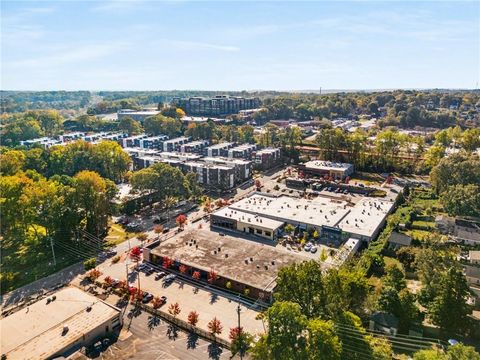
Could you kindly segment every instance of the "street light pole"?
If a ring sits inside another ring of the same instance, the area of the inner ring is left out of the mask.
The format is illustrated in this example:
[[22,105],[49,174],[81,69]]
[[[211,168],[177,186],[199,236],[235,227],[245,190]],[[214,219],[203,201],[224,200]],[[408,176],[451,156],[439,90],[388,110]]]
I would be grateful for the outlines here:
[[240,359],[243,359],[243,345],[242,341],[243,341],[241,337],[241,326],[240,317],[241,311],[240,302],[237,306],[238,324],[238,335],[240,338],[239,340],[241,341],[240,346]]

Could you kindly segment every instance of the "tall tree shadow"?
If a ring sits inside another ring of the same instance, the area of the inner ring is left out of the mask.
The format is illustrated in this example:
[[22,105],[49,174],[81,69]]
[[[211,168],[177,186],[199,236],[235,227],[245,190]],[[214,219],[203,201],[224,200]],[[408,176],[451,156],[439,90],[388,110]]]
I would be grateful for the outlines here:
[[213,303],[217,302],[218,298],[218,295],[214,293],[211,293],[210,302],[210,304],[215,304]]
[[159,317],[155,315],[151,315],[149,316],[148,317],[147,324],[150,331],[152,331],[155,327],[159,326],[161,322],[160,317]]
[[187,337],[187,349],[194,349],[197,347],[198,343],[199,336],[195,333],[194,332],[190,332]]
[[223,352],[223,350],[215,341],[208,346],[208,352],[209,358],[216,360],[219,360]]

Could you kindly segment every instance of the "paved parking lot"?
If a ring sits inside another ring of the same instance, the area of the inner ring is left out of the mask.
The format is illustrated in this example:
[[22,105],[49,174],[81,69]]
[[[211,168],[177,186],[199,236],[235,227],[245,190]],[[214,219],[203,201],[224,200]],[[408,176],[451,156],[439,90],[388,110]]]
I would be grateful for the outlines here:
[[[161,280],[155,280],[155,275],[146,276],[144,273],[140,272],[140,285],[142,290],[147,291],[156,296],[167,296],[167,304],[162,308],[165,312],[171,303],[178,302],[181,312],[178,317],[186,322],[189,312],[194,310],[199,313],[199,319],[198,326],[207,330],[207,324],[213,317],[217,317],[221,321],[224,330],[220,337],[228,340],[229,329],[238,326],[237,310],[238,302],[224,296],[217,291],[208,288],[207,286],[198,288],[188,283],[181,281],[176,281],[165,288]],[[258,311],[241,304],[241,324],[245,330],[253,334],[264,333],[264,325],[262,321],[254,319],[258,315]],[[122,261],[116,264],[108,264],[100,267],[104,277],[108,275],[114,278],[125,279],[126,275],[126,269],[125,262]],[[129,279],[132,286],[137,286],[137,273],[132,271],[134,264],[131,264],[129,270],[130,274]]]
[[134,317],[131,308],[126,313],[124,320],[124,328],[128,328],[132,335],[123,341],[118,341],[107,348],[105,352],[95,358],[100,359],[110,360],[125,359],[160,360],[182,360],[186,359],[199,360],[214,359],[218,360],[231,358],[231,352],[227,349],[223,348],[180,330],[176,330],[176,336],[171,336],[175,333],[169,331],[170,325],[146,312],[135,312]]

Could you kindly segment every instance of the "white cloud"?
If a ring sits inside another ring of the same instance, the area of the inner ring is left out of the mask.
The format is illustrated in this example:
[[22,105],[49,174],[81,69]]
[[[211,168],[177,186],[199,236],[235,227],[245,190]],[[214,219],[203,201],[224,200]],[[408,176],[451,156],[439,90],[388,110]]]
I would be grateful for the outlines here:
[[228,45],[222,45],[209,43],[189,41],[184,41],[174,40],[169,42],[174,46],[179,49],[186,50],[215,50],[227,52],[236,52],[241,51],[239,47]]
[[72,47],[66,47],[52,51],[54,54],[17,61],[13,61],[5,65],[17,68],[52,68],[64,65],[90,61],[101,58],[107,57],[124,50],[130,47],[130,44],[122,42],[117,42],[115,43],[106,43],[88,44]]
[[102,1],[97,5],[94,6],[90,9],[93,11],[103,12],[120,11],[126,11],[136,7],[141,4],[144,0],[110,0],[106,1]]

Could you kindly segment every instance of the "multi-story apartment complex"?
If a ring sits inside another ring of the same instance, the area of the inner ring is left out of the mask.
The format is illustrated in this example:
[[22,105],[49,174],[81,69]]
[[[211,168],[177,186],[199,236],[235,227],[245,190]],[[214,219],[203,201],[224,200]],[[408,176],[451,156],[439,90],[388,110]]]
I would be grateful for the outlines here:
[[192,172],[196,174],[198,183],[205,187],[207,189],[215,191],[223,191],[231,189],[235,186],[235,168],[231,166],[201,162],[196,161],[194,162],[186,162],[181,165],[182,170],[185,172]]
[[166,135],[159,135],[157,136],[152,136],[144,138],[139,141],[139,145],[141,148],[150,149],[163,149],[163,145],[164,141],[168,140],[170,138]]
[[209,144],[209,140],[197,140],[199,141],[195,141],[189,142],[180,146],[180,152],[185,153],[199,153],[203,154],[205,148],[207,148]]
[[145,134],[139,134],[141,135],[137,135],[128,137],[121,139],[120,144],[123,148],[130,147],[140,147],[140,140],[144,139],[145,138],[149,136]]
[[235,181],[237,184],[251,178],[252,174],[252,162],[247,160],[241,159],[232,159],[224,157],[206,157],[201,160],[207,163],[214,164],[223,165],[231,167],[234,167],[235,171]]
[[276,148],[267,148],[257,151],[255,154],[255,165],[259,168],[265,170],[270,168],[278,164],[280,160],[281,156],[280,149]]
[[256,150],[256,145],[254,144],[243,144],[232,148],[228,150],[228,158],[238,158],[249,159],[252,157],[252,153]]
[[177,107],[181,108],[189,115],[222,115],[238,113],[240,110],[253,109],[259,107],[261,103],[259,98],[232,97],[225,95],[220,95],[212,98],[192,97],[187,99],[175,98],[172,100],[172,104]]
[[190,141],[190,137],[179,137],[173,139],[167,140],[163,142],[163,151],[167,152],[178,151],[180,150],[181,145],[182,145]]
[[224,157],[228,156],[228,150],[234,147],[234,143],[228,142],[223,142],[225,143],[221,143],[207,147],[205,150],[205,155],[209,157],[213,157],[220,156]]

